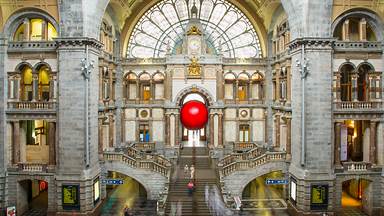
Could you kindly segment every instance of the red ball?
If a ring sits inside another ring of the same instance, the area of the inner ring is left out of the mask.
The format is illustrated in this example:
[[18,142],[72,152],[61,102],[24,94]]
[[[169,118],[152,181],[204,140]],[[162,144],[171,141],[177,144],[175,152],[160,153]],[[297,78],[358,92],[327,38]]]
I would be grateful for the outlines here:
[[206,106],[202,102],[193,100],[186,103],[185,103],[181,109],[180,118],[181,122],[185,128],[186,128],[190,130],[197,130],[203,128],[206,124],[208,120],[208,111]]

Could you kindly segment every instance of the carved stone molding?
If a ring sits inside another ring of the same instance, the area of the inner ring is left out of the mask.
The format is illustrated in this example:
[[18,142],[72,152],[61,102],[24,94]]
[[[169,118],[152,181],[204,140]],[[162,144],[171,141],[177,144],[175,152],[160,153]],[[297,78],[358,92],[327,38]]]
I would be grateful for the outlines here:
[[97,49],[101,49],[103,46],[103,44],[97,40],[93,38],[83,37],[67,37],[69,38],[63,37],[65,38],[59,38],[55,39],[55,41],[60,49],[60,47],[77,47],[87,45]]
[[336,40],[335,38],[300,38],[293,40],[289,45],[289,52],[292,53],[300,50],[301,46],[303,46],[304,45],[306,49],[331,49]]

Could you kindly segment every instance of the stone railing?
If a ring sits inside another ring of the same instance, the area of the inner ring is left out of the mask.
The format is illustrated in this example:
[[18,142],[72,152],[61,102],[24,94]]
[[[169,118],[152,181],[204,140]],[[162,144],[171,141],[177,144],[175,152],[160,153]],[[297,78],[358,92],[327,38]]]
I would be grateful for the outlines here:
[[39,163],[18,163],[18,171],[27,172],[47,172],[47,164]]
[[364,162],[344,162],[342,163],[344,170],[344,171],[353,172],[357,172],[366,171],[370,169],[371,165],[370,163]]
[[28,101],[17,101],[13,102],[9,101],[8,104],[8,109],[21,109],[40,110],[54,110],[56,107],[56,102],[46,101],[34,101],[36,102]]
[[267,62],[263,59],[257,58],[223,58],[223,63],[226,64],[264,64]]
[[242,152],[257,148],[257,145],[255,143],[251,142],[234,142],[233,145],[233,150],[234,152],[238,152],[240,151]]
[[168,159],[159,155],[153,155],[145,154],[131,147],[128,147],[122,151],[104,152],[104,161],[118,161],[123,163],[134,168],[138,168],[151,170],[151,171],[159,173],[165,177],[169,178],[171,163]]
[[263,148],[255,148],[251,150],[243,153],[233,153],[224,157],[224,158],[219,161],[219,163],[223,164],[224,166],[232,163],[236,161],[245,160],[251,160],[263,154],[263,153],[267,151]]
[[36,51],[36,49],[40,49],[52,51],[56,50],[57,46],[56,42],[52,41],[22,41],[18,42],[9,42],[8,45],[8,51],[26,51],[31,50]]
[[366,50],[382,52],[382,46],[381,42],[374,42],[370,41],[358,42],[342,41],[338,41],[334,43],[334,49],[337,51],[361,51],[362,49]]
[[265,154],[263,154],[257,157],[249,159],[243,160],[245,159],[236,160],[231,163],[229,163],[223,159],[220,161],[218,165],[219,169],[220,177],[224,177],[229,175],[233,173],[234,172],[249,169],[274,161],[284,161],[286,158],[286,153],[284,152],[265,152]]
[[155,151],[155,143],[153,142],[136,142],[138,143],[133,143],[132,146],[134,148],[141,151],[147,152],[151,152]]
[[356,101],[352,102],[348,101],[342,101],[338,102],[334,102],[335,108],[335,109],[340,110],[364,110],[377,109],[381,108],[381,106],[382,102],[360,101]]

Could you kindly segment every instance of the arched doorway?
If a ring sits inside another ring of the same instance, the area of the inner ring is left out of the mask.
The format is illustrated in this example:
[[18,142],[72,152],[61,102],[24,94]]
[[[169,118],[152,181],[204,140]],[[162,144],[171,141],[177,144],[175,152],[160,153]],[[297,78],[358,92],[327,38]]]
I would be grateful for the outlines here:
[[107,183],[106,188],[106,198],[101,209],[101,216],[105,215],[123,215],[124,210],[127,206],[131,214],[136,215],[140,215],[144,212],[151,213],[156,214],[156,202],[154,201],[147,200],[147,192],[143,185],[133,178],[118,172],[108,171],[107,179],[123,180],[123,184],[116,185],[112,185]]
[[343,214],[354,215],[365,213],[370,215],[372,211],[372,203],[373,205],[372,198],[372,185],[370,180],[357,178],[355,179],[347,180],[342,183],[342,196],[341,201]]
[[[286,193],[286,185],[276,180],[283,180],[286,178],[284,173],[281,171],[275,171],[258,177],[249,183],[244,189],[242,193],[242,203],[244,210],[248,212],[252,212],[256,215],[288,215],[286,211],[287,205],[285,201]],[[274,182],[270,181],[273,180]]]
[[[185,147],[204,147],[206,146],[207,134],[207,125],[205,125],[205,127],[199,130],[189,130],[183,126],[181,126],[182,130],[182,133],[181,140],[184,144]],[[202,94],[198,92],[192,92],[185,95],[184,96],[180,101],[180,107],[181,107],[186,103],[190,101],[198,101],[206,105],[207,106],[209,105],[206,97]]]
[[41,180],[37,180],[33,179],[33,180],[28,179],[24,180],[18,182],[18,189],[17,210],[17,214],[24,215],[46,215],[48,207],[48,182]]

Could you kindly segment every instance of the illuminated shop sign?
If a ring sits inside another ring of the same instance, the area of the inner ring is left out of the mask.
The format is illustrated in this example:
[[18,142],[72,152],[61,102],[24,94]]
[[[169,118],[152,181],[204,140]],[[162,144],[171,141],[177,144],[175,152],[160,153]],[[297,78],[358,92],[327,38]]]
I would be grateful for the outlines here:
[[328,206],[328,190],[329,186],[326,184],[312,184],[311,187],[311,205],[310,203],[311,210],[326,210]]
[[63,209],[67,210],[68,209],[80,209],[79,198],[79,185],[62,185],[62,201]]

